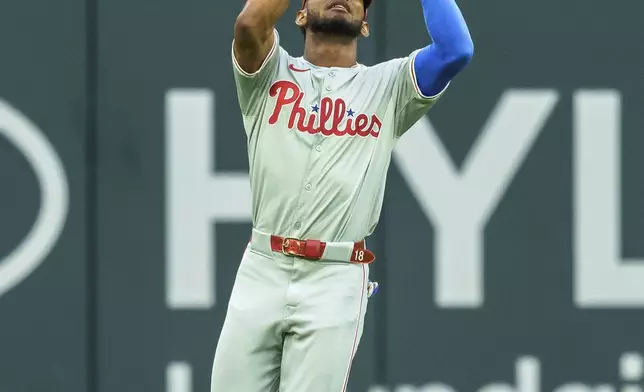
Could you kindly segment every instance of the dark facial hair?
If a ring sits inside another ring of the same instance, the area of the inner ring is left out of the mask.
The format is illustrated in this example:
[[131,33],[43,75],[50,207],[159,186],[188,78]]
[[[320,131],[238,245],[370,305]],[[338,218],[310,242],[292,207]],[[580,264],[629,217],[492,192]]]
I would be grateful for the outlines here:
[[309,12],[307,20],[307,27],[311,32],[316,33],[333,36],[340,38],[354,39],[359,37],[361,32],[362,22],[358,21],[353,22],[338,18],[324,18]]

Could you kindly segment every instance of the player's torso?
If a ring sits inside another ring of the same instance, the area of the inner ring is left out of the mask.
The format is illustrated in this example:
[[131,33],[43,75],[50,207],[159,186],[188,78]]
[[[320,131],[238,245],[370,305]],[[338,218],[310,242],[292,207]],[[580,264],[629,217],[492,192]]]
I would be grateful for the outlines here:
[[387,96],[387,85],[379,82],[378,74],[371,68],[360,66],[348,69],[314,67],[303,59],[291,57],[282,52],[278,69],[263,100],[263,107],[253,124],[245,124],[256,129],[249,136],[249,155],[254,223],[257,229],[280,235],[302,238],[313,238],[330,241],[356,241],[370,233],[379,217],[386,175],[394,143],[392,106]]

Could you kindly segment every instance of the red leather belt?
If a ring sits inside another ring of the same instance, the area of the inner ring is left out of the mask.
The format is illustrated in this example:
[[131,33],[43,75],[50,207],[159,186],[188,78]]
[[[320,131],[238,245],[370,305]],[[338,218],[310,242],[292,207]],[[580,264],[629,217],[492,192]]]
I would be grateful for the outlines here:
[[[271,238],[271,249],[275,252],[279,252],[285,255],[298,257],[311,260],[318,260],[322,259],[327,243],[319,240],[303,240],[292,238],[288,238],[272,235]],[[375,261],[375,255],[369,250],[365,248],[365,240],[353,243],[353,249],[350,256],[346,261],[356,263],[369,264]]]

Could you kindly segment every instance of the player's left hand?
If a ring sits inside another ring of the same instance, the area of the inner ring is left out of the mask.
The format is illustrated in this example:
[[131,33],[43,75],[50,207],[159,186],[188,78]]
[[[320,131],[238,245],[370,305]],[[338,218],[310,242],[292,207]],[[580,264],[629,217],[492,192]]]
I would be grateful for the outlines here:
[[367,292],[367,297],[369,298],[376,294],[378,290],[379,286],[378,282],[373,282],[369,281],[368,283]]

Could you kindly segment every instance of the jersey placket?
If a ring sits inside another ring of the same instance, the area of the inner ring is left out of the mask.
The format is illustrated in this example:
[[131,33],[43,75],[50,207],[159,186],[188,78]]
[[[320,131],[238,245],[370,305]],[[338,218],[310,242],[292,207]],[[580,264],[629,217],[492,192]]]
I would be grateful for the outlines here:
[[[306,206],[312,197],[315,191],[313,184],[316,173],[312,170],[315,164],[320,158],[324,150],[323,142],[325,138],[321,133],[316,133],[313,137],[313,141],[310,152],[304,177],[302,183],[297,205],[294,216],[294,221],[292,225],[294,238],[300,238],[303,232],[302,228],[305,226]],[[321,77],[322,81],[321,86],[321,91],[318,91],[317,105],[319,106],[323,98],[330,97],[334,90],[332,82],[336,75],[334,71],[325,71],[323,74],[311,75],[315,78]]]

